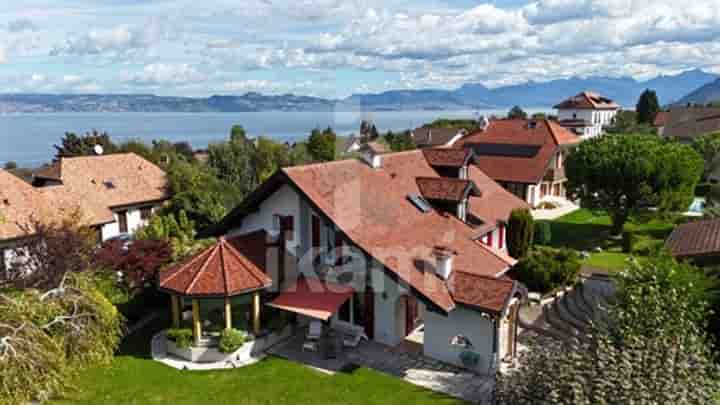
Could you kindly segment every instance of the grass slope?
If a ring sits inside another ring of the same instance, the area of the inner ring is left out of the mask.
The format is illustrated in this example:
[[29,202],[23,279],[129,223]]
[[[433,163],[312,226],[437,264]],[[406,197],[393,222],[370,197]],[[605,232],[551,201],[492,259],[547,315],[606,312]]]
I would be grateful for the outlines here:
[[[558,247],[567,247],[582,251],[590,251],[591,257],[583,262],[584,264],[608,270],[620,270],[625,266],[630,255],[622,252],[621,240],[610,236],[611,225],[610,218],[605,211],[581,209],[550,222],[552,234],[551,246]],[[662,244],[674,227],[674,221],[658,218],[650,212],[632,217],[625,226],[626,231],[631,231],[635,233],[637,240],[635,247],[635,256],[641,259],[643,255]],[[594,252],[595,247],[601,247],[604,251],[600,253]]]

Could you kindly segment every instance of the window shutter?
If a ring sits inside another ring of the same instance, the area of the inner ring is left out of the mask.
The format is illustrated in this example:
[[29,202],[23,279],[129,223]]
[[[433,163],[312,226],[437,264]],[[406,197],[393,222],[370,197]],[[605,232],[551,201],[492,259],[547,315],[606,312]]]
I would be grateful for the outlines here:
[[504,225],[500,225],[499,230],[499,248],[500,250],[504,249],[505,239],[505,229]]
[[281,231],[287,241],[292,241],[294,237],[294,216],[281,216],[280,219],[280,223]]

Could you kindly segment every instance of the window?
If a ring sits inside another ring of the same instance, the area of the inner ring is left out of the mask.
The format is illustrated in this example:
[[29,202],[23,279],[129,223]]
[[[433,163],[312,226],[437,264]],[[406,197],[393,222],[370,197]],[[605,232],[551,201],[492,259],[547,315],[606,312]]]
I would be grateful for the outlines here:
[[281,216],[280,219],[280,229],[284,236],[286,241],[292,241],[294,238],[294,216]]
[[321,230],[321,225],[320,218],[316,215],[312,215],[311,237],[312,241],[312,247],[317,248],[321,247],[321,238],[320,234]]
[[145,221],[149,220],[152,215],[152,207],[144,207],[140,209],[140,215],[142,220]]
[[128,233],[127,211],[119,211],[117,214],[118,218],[119,230],[120,233]]
[[422,197],[416,194],[410,194],[406,197],[410,200],[421,212],[426,213],[430,211],[431,211],[431,207],[429,203]]
[[499,234],[498,247],[500,250],[504,249],[505,243],[505,227],[502,225],[500,225],[499,230]]

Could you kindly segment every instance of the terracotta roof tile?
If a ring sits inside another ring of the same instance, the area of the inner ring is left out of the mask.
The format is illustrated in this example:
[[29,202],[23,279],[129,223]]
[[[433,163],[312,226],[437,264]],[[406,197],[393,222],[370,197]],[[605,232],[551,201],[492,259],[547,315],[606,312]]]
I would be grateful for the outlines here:
[[421,147],[427,147],[442,146],[446,145],[456,137],[459,133],[463,133],[467,130],[459,128],[434,128],[422,127],[413,130],[412,133],[415,144]]
[[468,192],[468,188],[473,188],[472,182],[467,180],[463,180],[451,178],[431,177],[417,177],[416,181],[421,194],[426,200],[438,200],[456,202],[462,201]]
[[[475,166],[470,166],[468,170],[468,178],[473,181],[481,193],[481,197],[470,197],[469,201],[468,212],[481,220],[488,225],[488,230],[492,230],[499,222],[505,222],[509,217],[512,210],[522,208],[531,209],[530,205],[513,194],[506,190]],[[477,231],[482,234],[482,228]]]
[[487,247],[474,241],[474,230],[454,217],[447,216],[435,211],[424,213],[417,209],[406,197],[410,194],[421,194],[416,179],[420,177],[438,177],[437,172],[429,165],[421,151],[411,151],[384,155],[383,168],[373,169],[358,160],[350,160],[282,169],[283,173],[331,220],[335,223],[350,240],[385,265],[388,269],[444,310],[452,309],[454,304],[444,281],[425,269],[434,267],[433,247],[440,245],[448,245],[458,252],[453,267],[475,274],[482,274],[492,277],[502,273],[513,264],[495,254]]
[[476,156],[475,163],[482,171],[496,181],[502,181],[535,184],[541,181],[547,171],[552,159],[562,146],[574,145],[580,142],[580,138],[563,128],[558,124],[549,120],[509,120],[493,120],[485,130],[476,132],[461,139],[458,143],[459,147],[473,148]]
[[680,257],[706,256],[709,255],[720,255],[720,219],[712,219],[682,224],[676,227],[666,241],[666,246],[673,256]]
[[88,224],[95,225],[114,221],[111,208],[119,207],[147,202],[160,201],[169,198],[165,173],[158,167],[134,153],[82,157],[64,158],[54,164],[56,168],[47,170],[60,174],[62,185],[42,187],[37,189],[67,212],[80,210]]
[[[269,287],[273,281],[255,263],[236,249],[233,245],[222,237],[217,243],[189,259],[160,272],[159,283],[161,289],[185,296],[233,296]],[[241,240],[235,240],[237,244]]]
[[471,152],[467,149],[459,148],[427,148],[423,150],[423,154],[430,165],[434,167],[455,167],[459,168],[467,164],[471,156]]
[[665,126],[669,117],[669,113],[665,111],[661,111],[657,113],[655,118],[653,124],[656,127],[661,127]]
[[60,219],[59,213],[54,206],[54,202],[48,199],[41,193],[30,185],[7,171],[0,169],[0,240],[20,238],[31,235],[35,232],[33,225],[38,221],[55,221]]
[[585,91],[567,99],[554,107],[556,109],[617,109],[621,107],[613,101],[605,97],[593,92]]
[[505,309],[511,299],[516,287],[515,282],[506,278],[500,278],[490,277],[458,271],[454,271],[449,280],[450,289],[453,299],[458,303],[478,308],[484,311],[494,314],[499,314]]

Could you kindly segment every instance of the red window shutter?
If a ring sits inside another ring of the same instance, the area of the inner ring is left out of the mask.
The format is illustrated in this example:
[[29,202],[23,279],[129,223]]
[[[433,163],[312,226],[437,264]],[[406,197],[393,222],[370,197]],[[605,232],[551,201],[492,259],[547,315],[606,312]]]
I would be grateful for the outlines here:
[[493,245],[493,240],[492,236],[493,236],[492,232],[488,234],[488,246],[492,247]]
[[501,251],[504,247],[505,239],[505,229],[503,225],[502,224],[499,228],[499,246],[498,246]]
[[312,246],[316,248],[319,248],[321,243],[320,232],[321,227],[320,224],[320,219],[318,216],[314,215],[312,217]]

